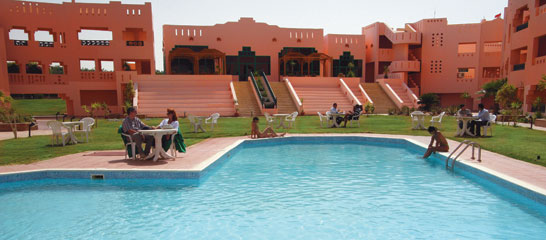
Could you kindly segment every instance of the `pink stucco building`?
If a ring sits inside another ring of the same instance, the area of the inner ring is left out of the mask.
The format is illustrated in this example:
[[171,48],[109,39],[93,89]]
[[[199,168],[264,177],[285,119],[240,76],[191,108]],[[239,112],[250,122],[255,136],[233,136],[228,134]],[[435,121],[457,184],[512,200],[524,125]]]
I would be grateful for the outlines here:
[[[388,108],[416,107],[418,96],[425,93],[438,93],[443,107],[464,103],[475,108],[481,101],[490,106],[492,101],[481,99],[479,92],[484,83],[503,77],[518,87],[528,110],[531,102],[542,93],[535,91],[540,76],[546,72],[546,21],[545,0],[510,0],[505,10],[506,20],[499,18],[468,24],[449,24],[446,18],[425,19],[393,28],[379,22],[363,26],[361,34],[326,34],[320,29],[287,28],[257,22],[250,17],[211,26],[163,25],[163,51],[166,75],[155,75],[151,4],[138,5],[113,2],[106,4],[74,3],[51,4],[9,0],[0,0],[0,60],[8,63],[0,65],[0,89],[11,94],[57,94],[66,100],[69,114],[82,115],[81,105],[88,105],[94,102],[107,102],[115,112],[122,113],[123,91],[129,81],[136,83],[137,97],[133,100],[143,114],[162,115],[165,107],[172,107],[181,112],[204,114],[216,111],[229,115],[241,113],[260,114],[266,111],[304,111],[310,114],[329,107],[323,99],[329,97],[347,105],[370,102],[378,106],[380,112],[386,112]],[[247,83],[251,72],[263,73],[269,94],[260,93],[261,77]],[[87,39],[81,35],[85,31],[101,31],[111,34],[106,39]],[[12,31],[20,31],[28,37],[16,40]],[[45,33],[49,40],[37,39]],[[70,19],[59,24],[60,17]],[[266,105],[272,105],[274,109],[266,110]]]

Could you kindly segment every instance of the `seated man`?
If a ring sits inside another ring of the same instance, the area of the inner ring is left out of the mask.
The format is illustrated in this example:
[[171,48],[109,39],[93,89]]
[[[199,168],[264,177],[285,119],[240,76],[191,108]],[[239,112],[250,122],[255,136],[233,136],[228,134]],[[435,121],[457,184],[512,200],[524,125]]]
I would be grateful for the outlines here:
[[[154,137],[147,135],[138,134],[138,130],[151,129],[152,128],[143,123],[140,119],[136,117],[137,113],[136,108],[131,107],[126,110],[128,115],[124,120],[122,124],[122,128],[124,133],[131,135],[132,140],[136,143],[136,153],[139,154],[141,158],[145,158],[150,152],[150,150],[154,142]],[[146,146],[144,151],[142,148],[142,143],[145,142]]]
[[[465,107],[465,104],[461,104],[459,109],[456,114],[457,117],[471,117],[472,115],[471,111]],[[459,128],[463,129],[463,121],[459,120],[458,122],[459,126]]]
[[362,105],[361,105],[358,104],[353,107],[353,111],[349,111],[348,114],[345,115],[344,122],[344,129],[346,126],[348,121],[351,120],[358,120],[359,117],[363,109]]
[[276,134],[274,130],[270,127],[268,127],[262,132],[260,132],[258,124],[259,123],[259,119],[258,117],[254,117],[252,122],[251,129],[251,137],[252,139],[257,138],[268,138],[281,137],[285,135],[287,133],[277,134]]
[[[337,103],[333,103],[333,105],[331,109],[329,111],[330,114],[342,114],[342,112],[337,109]],[[337,122],[337,124],[339,124],[343,121],[343,117],[339,116],[337,116],[336,119],[331,119]],[[335,123],[331,128],[336,127]]]
[[[433,136],[431,136],[431,140],[426,153],[424,154],[423,158],[428,158],[432,153],[441,152],[448,152],[449,150],[449,146],[447,141],[445,137],[438,131],[436,127],[431,126],[428,128],[428,132]],[[434,146],[434,142],[436,142],[436,146]]]
[[476,136],[480,136],[481,134],[481,127],[487,124],[490,120],[490,115],[488,110],[484,108],[484,105],[480,103],[478,106],[479,111],[477,116],[477,120],[472,121],[471,124],[471,132]]

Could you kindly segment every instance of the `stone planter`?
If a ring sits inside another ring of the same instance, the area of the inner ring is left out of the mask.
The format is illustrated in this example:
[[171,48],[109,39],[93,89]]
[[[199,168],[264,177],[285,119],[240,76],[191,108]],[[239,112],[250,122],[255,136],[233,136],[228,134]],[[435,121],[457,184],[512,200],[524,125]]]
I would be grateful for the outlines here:
[[542,127],[546,128],[546,119],[536,119],[534,123],[535,126]]
[[[17,131],[27,131],[30,123],[16,123]],[[11,132],[12,130],[10,124],[2,123],[0,123],[0,132]],[[31,130],[37,130],[38,128],[38,126],[36,125],[32,127]]]

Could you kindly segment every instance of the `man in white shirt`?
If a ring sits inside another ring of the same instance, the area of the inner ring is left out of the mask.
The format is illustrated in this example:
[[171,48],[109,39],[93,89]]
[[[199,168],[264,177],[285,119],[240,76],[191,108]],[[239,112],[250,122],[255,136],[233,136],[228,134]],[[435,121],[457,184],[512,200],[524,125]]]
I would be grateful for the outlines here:
[[477,120],[472,121],[472,124],[471,129],[472,133],[476,133],[476,136],[480,136],[481,134],[481,127],[487,124],[490,120],[490,115],[488,110],[484,108],[484,106],[483,104],[479,104],[478,106],[479,110],[477,117],[476,116]]

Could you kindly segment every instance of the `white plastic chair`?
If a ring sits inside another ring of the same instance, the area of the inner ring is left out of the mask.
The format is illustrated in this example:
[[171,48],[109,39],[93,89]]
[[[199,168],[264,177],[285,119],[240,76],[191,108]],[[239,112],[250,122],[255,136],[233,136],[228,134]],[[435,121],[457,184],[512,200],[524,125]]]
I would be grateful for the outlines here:
[[492,138],[492,134],[493,130],[492,126],[495,121],[497,117],[496,115],[490,115],[490,121],[487,122],[487,124],[482,126],[484,130],[483,131],[483,136],[487,136],[488,131],[490,128],[490,135]]
[[295,124],[296,119],[298,115],[298,112],[293,112],[293,113],[289,115],[285,118],[285,122],[287,122],[289,126],[289,128],[292,128]]
[[127,147],[130,146],[131,146],[131,150],[133,154],[132,160],[136,160],[136,144],[132,139],[132,137],[128,134],[122,133],[120,134],[128,140],[126,144],[125,145],[125,159],[128,159],[129,154],[128,151]]
[[188,114],[188,120],[189,120],[191,125],[192,125],[194,129],[194,133],[197,133],[199,128],[200,129],[204,132],[204,130],[201,125],[202,123],[202,121],[201,121],[191,114]]
[[91,129],[94,124],[95,124],[95,120],[94,119],[90,117],[87,117],[80,120],[83,122],[83,126],[81,130],[75,130],[75,133],[80,133],[83,138],[83,134],[85,134],[86,142],[89,142],[89,134],[91,133]]
[[356,121],[359,128],[360,126],[360,118],[362,115],[362,110],[358,115],[354,116],[353,115],[350,119],[349,117],[349,123],[352,128],[353,121]]
[[218,113],[213,113],[209,118],[205,119],[205,124],[210,124],[211,128],[211,130],[213,130],[215,125],[217,125],[217,122],[220,116],[220,114]]
[[445,114],[445,112],[442,112],[441,114],[437,116],[433,116],[430,121],[431,126],[436,126],[437,124],[437,127],[441,128],[442,126],[442,120]]
[[420,125],[421,126],[424,126],[424,122],[422,122],[422,118],[421,120],[419,116],[416,115],[420,115],[424,114],[423,112],[419,111],[415,111],[410,114],[412,121],[412,128],[414,129],[418,129]]
[[326,127],[328,127],[329,121],[329,114],[327,111],[326,115],[324,115],[319,112],[316,113],[318,114],[321,126],[322,127],[324,128],[325,123],[326,125]]
[[61,122],[55,121],[49,121],[48,123],[47,121],[47,125],[52,131],[52,146],[59,144],[59,140],[61,140],[62,146],[65,146],[67,139],[68,141],[68,136],[67,138],[68,133],[62,131],[63,126]]
[[270,125],[274,124],[275,120],[275,118],[270,115],[270,114],[266,112],[265,114],[264,112],[264,114],[266,121],[267,126],[272,126]]

